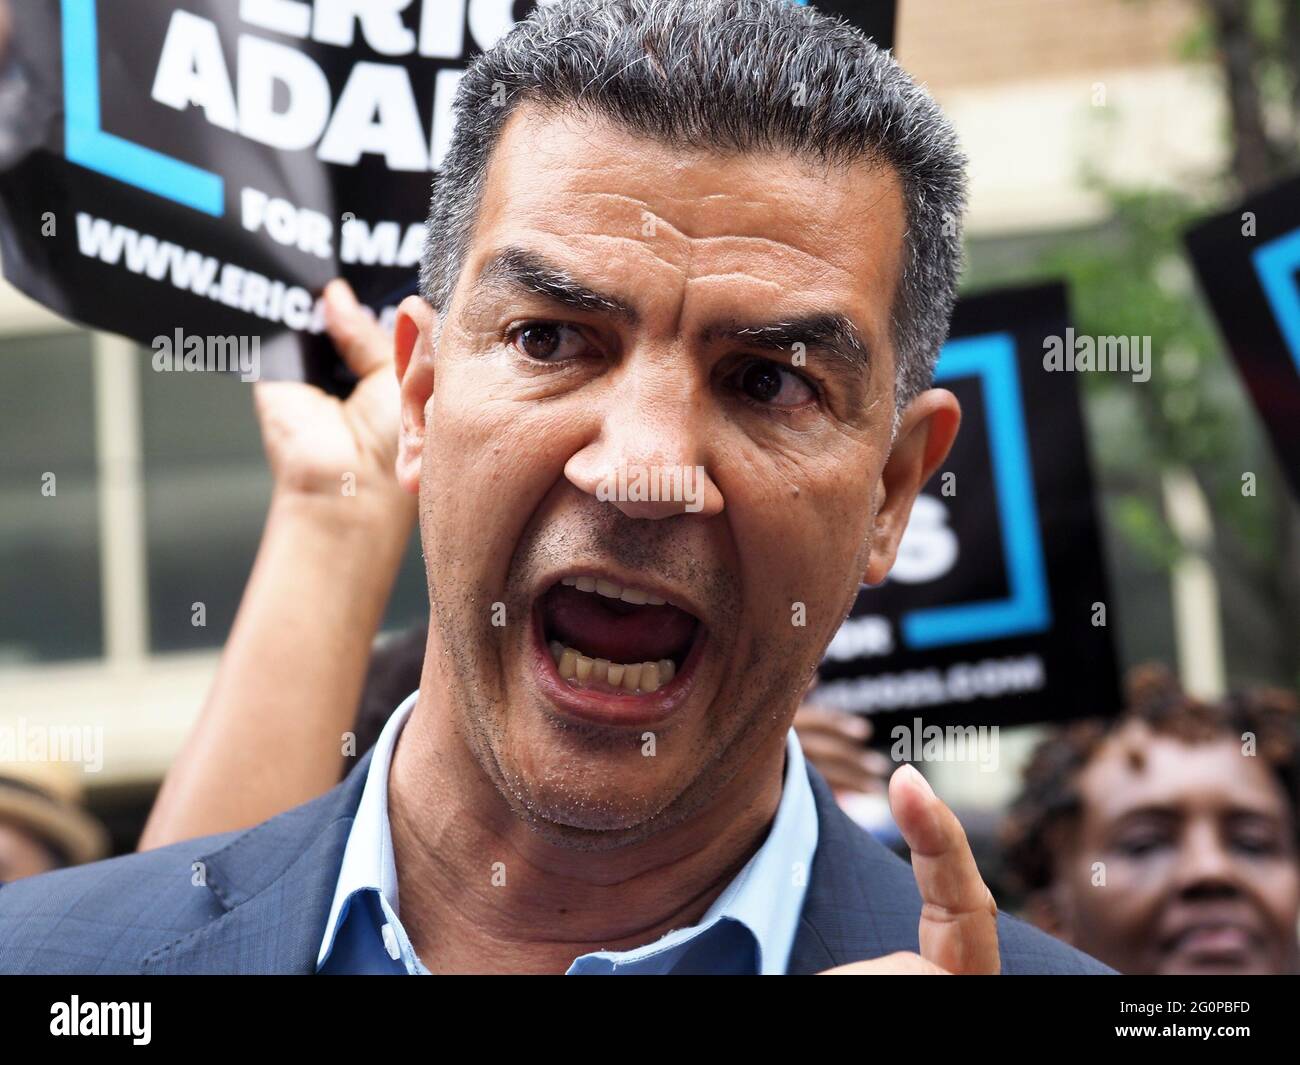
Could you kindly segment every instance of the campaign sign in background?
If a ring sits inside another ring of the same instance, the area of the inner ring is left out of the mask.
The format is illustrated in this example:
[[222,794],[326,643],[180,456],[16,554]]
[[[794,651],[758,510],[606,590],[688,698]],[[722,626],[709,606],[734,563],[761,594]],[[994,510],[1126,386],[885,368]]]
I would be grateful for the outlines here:
[[1076,375],[1043,368],[1044,338],[1064,335],[1067,319],[1064,288],[1053,285],[988,294],[960,301],[936,371],[936,385],[953,391],[963,407],[962,427],[952,453],[918,498],[891,577],[880,588],[864,588],[824,660],[816,700],[879,718],[922,718],[927,725],[1047,721],[1117,712],[1119,693],[1111,614]]
[[[529,0],[412,0],[397,14],[393,4],[356,5],[357,18],[346,4],[280,0],[12,0],[15,32],[0,80],[0,251],[7,280],[62,315],[148,343],[156,336],[258,336],[263,377],[305,377],[333,391],[346,391],[352,381],[321,337],[317,298],[326,280],[341,275],[382,315],[413,291],[432,178],[451,138],[451,102],[466,64],[536,6]],[[893,0],[833,0],[820,7],[853,19],[885,47],[893,41]]]
[[1299,176],[1193,228],[1185,237],[1201,285],[1256,407],[1264,421],[1292,490],[1300,497],[1300,180]]

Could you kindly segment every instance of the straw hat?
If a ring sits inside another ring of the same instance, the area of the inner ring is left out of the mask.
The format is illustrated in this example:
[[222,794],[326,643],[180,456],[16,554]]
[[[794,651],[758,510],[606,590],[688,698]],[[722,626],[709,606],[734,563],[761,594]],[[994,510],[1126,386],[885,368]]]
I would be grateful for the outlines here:
[[66,763],[45,761],[0,762],[0,821],[16,825],[32,833],[67,857],[72,865],[96,860],[108,854],[108,838],[103,826],[81,808],[82,788],[76,772]]

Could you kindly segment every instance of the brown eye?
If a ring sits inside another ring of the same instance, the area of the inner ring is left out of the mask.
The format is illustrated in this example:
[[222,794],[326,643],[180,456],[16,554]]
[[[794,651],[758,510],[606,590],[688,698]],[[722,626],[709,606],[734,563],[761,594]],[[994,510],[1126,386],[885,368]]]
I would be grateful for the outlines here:
[[512,342],[524,354],[534,360],[547,362],[572,358],[582,354],[586,346],[580,331],[573,327],[558,323],[537,322],[526,324],[515,331]]
[[737,383],[745,395],[756,402],[779,408],[792,408],[803,406],[816,396],[814,390],[803,377],[770,360],[755,360],[744,367],[739,373]]

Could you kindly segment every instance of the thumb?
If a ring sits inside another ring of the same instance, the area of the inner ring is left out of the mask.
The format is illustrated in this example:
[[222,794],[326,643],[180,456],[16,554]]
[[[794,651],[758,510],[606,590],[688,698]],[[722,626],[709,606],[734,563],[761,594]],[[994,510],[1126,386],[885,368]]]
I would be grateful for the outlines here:
[[996,903],[980,875],[965,834],[956,816],[934,793],[927,780],[910,764],[894,773],[888,785],[892,814],[910,849],[914,874],[923,903],[919,927],[920,954],[923,958],[954,974],[997,974],[1000,970]]
[[390,361],[393,355],[393,340],[391,335],[378,324],[372,311],[358,301],[350,285],[342,278],[330,280],[323,291],[326,330],[347,367],[359,378],[363,378]]

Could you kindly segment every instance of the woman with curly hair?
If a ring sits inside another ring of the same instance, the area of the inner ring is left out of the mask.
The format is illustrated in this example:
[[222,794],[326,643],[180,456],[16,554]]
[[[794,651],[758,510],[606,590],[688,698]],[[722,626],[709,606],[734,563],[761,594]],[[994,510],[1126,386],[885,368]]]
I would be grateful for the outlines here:
[[1008,873],[1026,895],[1026,916],[1060,938],[1125,973],[1290,973],[1298,969],[1297,922],[1300,912],[1300,706],[1293,694],[1273,689],[1252,689],[1206,703],[1186,695],[1163,666],[1142,666],[1130,673],[1127,707],[1114,719],[1076,723],[1041,743],[1025,769],[1023,790],[1011,808],[1004,835]]

